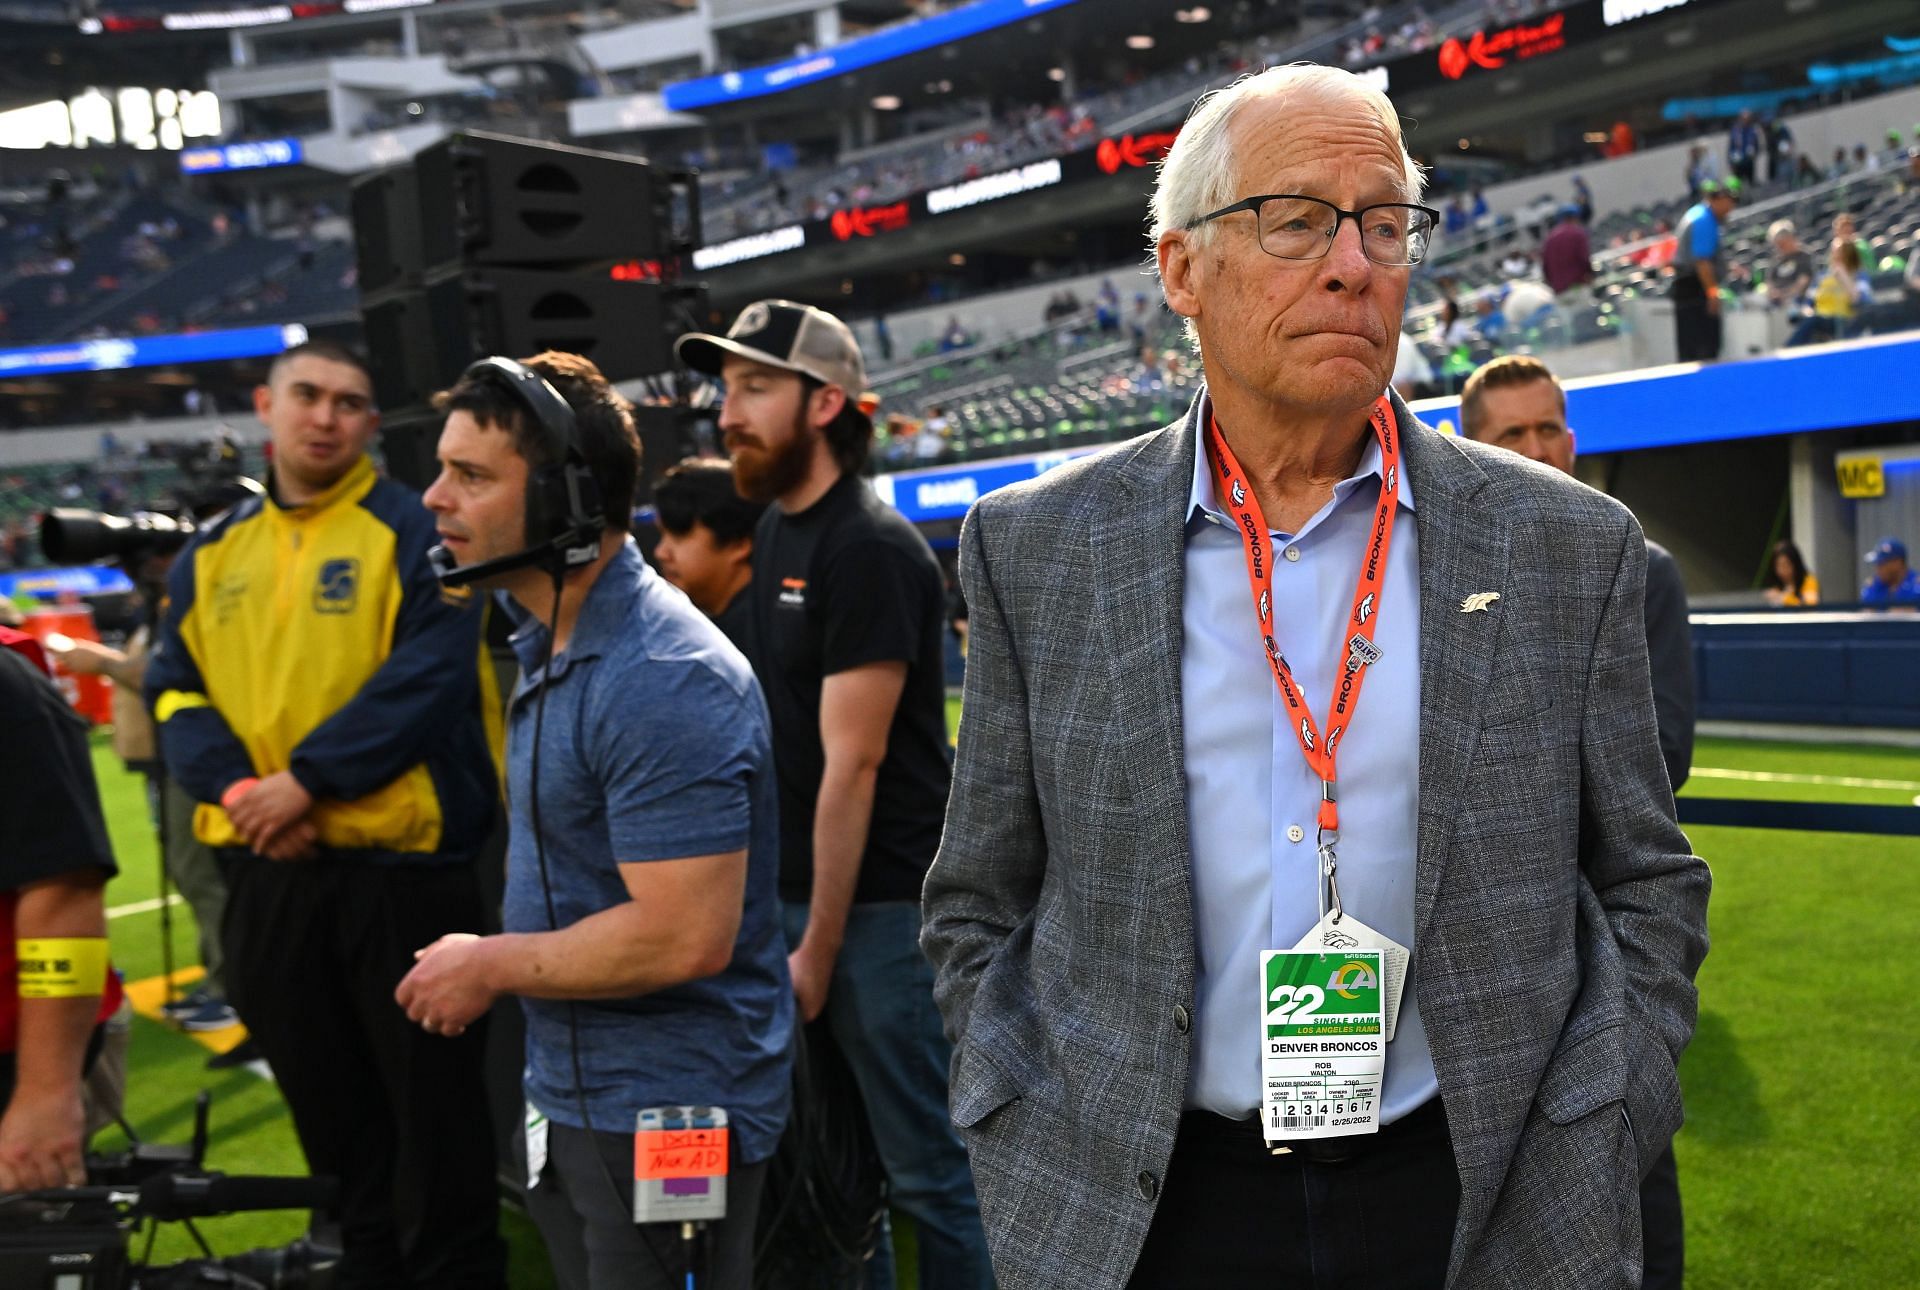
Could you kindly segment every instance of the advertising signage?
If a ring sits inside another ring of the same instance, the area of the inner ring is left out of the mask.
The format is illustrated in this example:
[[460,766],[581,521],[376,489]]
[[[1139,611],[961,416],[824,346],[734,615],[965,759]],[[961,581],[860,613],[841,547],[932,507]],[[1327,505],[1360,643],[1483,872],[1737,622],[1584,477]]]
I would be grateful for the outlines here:
[[1596,43],[1616,32],[1631,31],[1644,20],[1704,8],[1716,0],[1582,0],[1558,10],[1448,38],[1438,48],[1396,59],[1370,69],[1383,92],[1396,93],[1448,85],[1456,82],[1473,83],[1490,74],[1570,49]]
[[114,370],[271,356],[307,340],[307,328],[297,323],[134,338],[103,338],[60,344],[0,349],[0,379],[78,372]]
[[186,150],[179,155],[182,173],[192,174],[209,173],[284,166],[299,164],[303,158],[302,144],[298,138],[283,138],[235,143],[222,146]]
[[747,235],[699,248],[692,255],[692,267],[699,273],[815,246],[858,242],[905,230],[925,220],[977,208],[1086,179],[1110,177],[1127,171],[1148,171],[1164,157],[1176,137],[1177,131],[1119,135],[1101,140],[1095,148],[966,179],[889,203],[848,205],[834,211],[828,218]]

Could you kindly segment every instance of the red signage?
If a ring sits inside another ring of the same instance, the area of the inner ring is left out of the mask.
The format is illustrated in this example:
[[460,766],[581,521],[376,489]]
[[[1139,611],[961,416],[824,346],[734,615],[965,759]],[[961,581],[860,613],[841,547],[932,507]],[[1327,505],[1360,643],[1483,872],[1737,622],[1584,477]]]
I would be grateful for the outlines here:
[[615,281],[660,282],[664,280],[664,272],[662,262],[658,260],[629,260],[613,264],[609,271],[610,278]]
[[1177,136],[1177,130],[1140,135],[1127,134],[1117,139],[1113,138],[1103,139],[1096,148],[1096,160],[1101,170],[1108,175],[1115,174],[1124,167],[1144,168],[1166,155]]
[[1507,65],[1509,60],[1521,60],[1559,51],[1566,46],[1565,13],[1555,13],[1536,24],[1522,23],[1491,31],[1476,32],[1464,43],[1458,38],[1449,38],[1438,51],[1437,59],[1440,72],[1449,79],[1458,80],[1474,67],[1494,71]]
[[836,210],[831,217],[831,227],[836,239],[843,242],[858,237],[868,237],[905,228],[911,223],[908,201],[901,201],[890,205],[877,207],[853,207]]

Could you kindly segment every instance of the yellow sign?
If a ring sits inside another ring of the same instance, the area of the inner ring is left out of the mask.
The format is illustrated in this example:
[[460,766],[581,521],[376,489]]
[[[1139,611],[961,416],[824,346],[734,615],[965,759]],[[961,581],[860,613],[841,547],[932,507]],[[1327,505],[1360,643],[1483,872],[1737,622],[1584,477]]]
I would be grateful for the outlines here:
[[1836,470],[1841,496],[1851,499],[1884,497],[1887,492],[1883,464],[1881,458],[1869,456],[1844,456],[1836,458]]

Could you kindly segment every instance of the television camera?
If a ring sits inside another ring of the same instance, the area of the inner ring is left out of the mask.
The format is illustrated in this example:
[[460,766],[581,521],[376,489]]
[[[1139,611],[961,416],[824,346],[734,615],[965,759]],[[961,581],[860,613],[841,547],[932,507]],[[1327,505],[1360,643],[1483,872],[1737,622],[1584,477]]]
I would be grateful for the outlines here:
[[[0,1285],[13,1290],[174,1290],[215,1285],[232,1290],[331,1290],[338,1252],[304,1237],[285,1247],[257,1249],[219,1259],[194,1226],[195,1219],[242,1212],[325,1207],[332,1203],[336,1189],[333,1179],[226,1175],[203,1168],[209,1100],[204,1090],[196,1102],[194,1136],[188,1145],[133,1144],[125,1153],[88,1156],[88,1185],[0,1196]],[[182,1223],[204,1256],[160,1266],[149,1261],[160,1223]],[[136,1258],[131,1249],[145,1228],[144,1250]]]

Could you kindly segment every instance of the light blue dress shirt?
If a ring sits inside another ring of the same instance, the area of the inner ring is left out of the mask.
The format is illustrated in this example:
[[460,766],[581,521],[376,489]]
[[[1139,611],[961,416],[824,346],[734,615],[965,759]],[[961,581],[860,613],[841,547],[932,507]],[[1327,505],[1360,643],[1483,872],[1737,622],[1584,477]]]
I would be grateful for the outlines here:
[[[1239,1119],[1256,1113],[1261,1097],[1259,954],[1293,947],[1318,920],[1316,820],[1322,786],[1303,755],[1256,630],[1242,544],[1235,523],[1218,508],[1204,458],[1204,428],[1197,441],[1186,535],[1182,670],[1183,722],[1198,972],[1188,1106]],[[1375,642],[1382,656],[1369,670],[1354,717],[1338,746],[1339,890],[1348,913],[1412,950],[1419,787],[1419,581],[1414,499],[1403,467]],[[1274,636],[1322,731],[1351,628],[1346,625],[1383,475],[1378,440],[1371,438],[1358,470],[1296,534],[1273,533]],[[1421,965],[1413,958],[1394,1039],[1387,1049],[1381,1120],[1390,1123],[1419,1107],[1438,1091],[1414,987]]]

